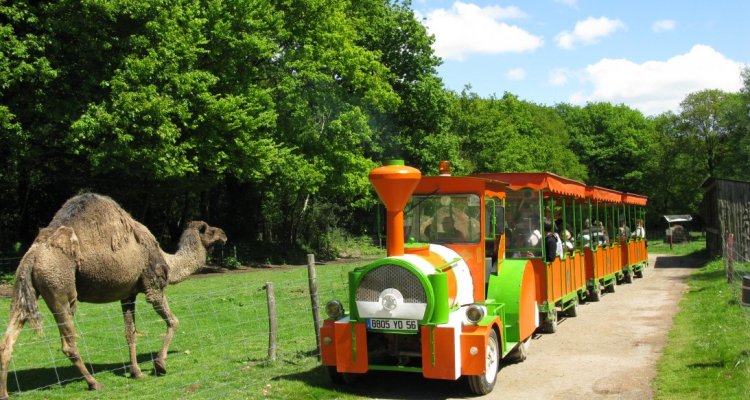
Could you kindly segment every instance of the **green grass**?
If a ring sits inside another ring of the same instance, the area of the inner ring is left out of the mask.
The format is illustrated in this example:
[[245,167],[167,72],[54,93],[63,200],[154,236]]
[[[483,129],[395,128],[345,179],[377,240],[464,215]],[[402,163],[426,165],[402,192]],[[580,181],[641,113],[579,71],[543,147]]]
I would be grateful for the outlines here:
[[705,249],[706,245],[705,237],[700,235],[699,233],[691,233],[689,242],[673,244],[670,249],[669,243],[664,243],[662,239],[650,240],[648,242],[648,252],[652,254],[684,255],[694,254]]
[[[728,286],[726,279],[723,260],[716,260],[709,263],[691,275],[688,290],[680,304],[680,311],[676,316],[669,337],[669,341],[659,362],[655,384],[656,399],[750,399],[750,308],[741,308],[740,281]],[[750,264],[736,265],[738,271],[750,271]]]
[[[10,397],[21,399],[130,399],[134,398],[175,399],[309,399],[330,398],[353,399],[359,396],[338,391],[331,385],[324,369],[319,366],[308,291],[307,269],[303,267],[242,273],[217,274],[208,278],[192,279],[167,289],[169,304],[181,323],[170,348],[167,376],[153,376],[152,354],[161,348],[165,325],[141,295],[138,299],[138,343],[139,361],[146,377],[140,381],[127,378],[128,355],[119,303],[79,304],[76,320],[82,357],[105,387],[102,391],[88,392],[86,383],[60,350],[60,339],[52,317],[44,304],[40,302],[45,319],[44,336],[38,337],[26,328],[15,347],[9,378]],[[347,271],[361,263],[320,265],[317,269],[320,306],[333,297],[346,300]],[[268,362],[268,320],[265,282],[274,282],[278,318],[278,361]],[[9,299],[0,299],[0,311],[9,309]],[[7,311],[0,315],[3,325],[7,322]]]

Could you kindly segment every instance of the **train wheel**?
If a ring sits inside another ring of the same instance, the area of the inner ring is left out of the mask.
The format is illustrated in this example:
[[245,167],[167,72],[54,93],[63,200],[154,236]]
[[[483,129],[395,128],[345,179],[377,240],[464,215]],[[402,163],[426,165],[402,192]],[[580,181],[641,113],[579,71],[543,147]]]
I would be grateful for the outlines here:
[[601,290],[598,284],[589,288],[588,293],[587,299],[591,301],[596,302],[600,301],[601,295]]
[[565,315],[568,317],[575,317],[578,315],[577,312],[577,307],[578,305],[577,301],[573,300],[572,305],[568,308],[565,311]]
[[521,362],[527,359],[529,351],[531,340],[531,335],[527,339],[519,343],[508,355],[506,359],[511,362]]
[[608,293],[614,293],[615,291],[615,283],[613,280],[609,285],[605,287],[605,291]]
[[633,276],[631,271],[629,270],[625,272],[624,273],[623,281],[626,283],[633,283]]
[[468,381],[470,389],[474,394],[481,395],[487,394],[491,392],[495,386],[498,370],[499,372],[500,348],[498,338],[495,331],[491,330],[488,340],[486,352],[486,367],[485,374],[476,376],[468,376]]
[[643,271],[642,269],[640,270],[635,271],[635,273],[634,273],[636,278],[643,278]]
[[583,304],[587,302],[588,301],[587,292],[586,290],[582,290],[577,293],[577,295],[579,304]]
[[346,384],[350,385],[356,383],[362,378],[363,374],[346,373],[342,373],[338,372],[335,366],[327,366],[326,368],[330,379],[332,383],[337,384]]
[[543,333],[555,333],[557,329],[557,321],[558,323],[557,310],[555,309],[550,313],[546,314],[544,317],[540,328]]
[[340,384],[344,383],[343,373],[338,372],[335,366],[327,366],[326,368],[330,379],[332,383],[336,384]]

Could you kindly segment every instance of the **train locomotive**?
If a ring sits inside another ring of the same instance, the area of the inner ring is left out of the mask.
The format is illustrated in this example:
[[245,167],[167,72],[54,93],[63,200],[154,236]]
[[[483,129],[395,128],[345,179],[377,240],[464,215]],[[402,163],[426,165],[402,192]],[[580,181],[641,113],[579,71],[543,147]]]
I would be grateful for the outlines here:
[[[441,162],[439,176],[422,176],[421,172],[395,159],[369,173],[370,180],[386,208],[387,256],[348,273],[348,300],[335,299],[325,304],[328,317],[320,328],[321,360],[334,382],[351,382],[364,373],[379,370],[421,373],[425,378],[455,380],[465,375],[471,393],[482,395],[493,391],[502,360],[525,360],[533,334],[538,331],[551,333],[556,330],[558,313],[575,317],[578,303],[590,300],[603,285],[626,282],[625,276],[641,276],[646,262],[644,239],[626,233],[606,244],[599,241],[609,228],[616,237],[616,223],[624,220],[621,227],[634,225],[644,217],[645,197],[620,193],[620,201],[600,201],[584,184],[548,173],[508,174],[480,174],[472,176],[451,176],[449,162]],[[545,236],[559,233],[562,250],[543,245]],[[597,271],[597,261],[607,264],[607,271]]]

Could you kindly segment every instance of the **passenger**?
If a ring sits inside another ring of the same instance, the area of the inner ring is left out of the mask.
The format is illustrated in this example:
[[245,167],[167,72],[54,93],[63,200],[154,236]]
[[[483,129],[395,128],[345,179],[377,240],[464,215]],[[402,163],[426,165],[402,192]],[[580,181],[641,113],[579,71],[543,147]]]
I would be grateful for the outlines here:
[[598,246],[605,246],[609,245],[609,239],[608,234],[604,226],[603,222],[599,221],[594,221],[594,233],[592,239],[596,239]]
[[544,226],[546,234],[545,239],[545,252],[546,258],[544,259],[548,262],[554,261],[556,256],[562,256],[562,244],[558,234],[554,230],[554,225],[550,219],[545,218],[545,224]]
[[621,241],[626,241],[630,236],[630,230],[624,218],[620,218],[620,225],[618,229],[618,239]]
[[601,221],[599,221],[599,243],[603,246],[609,246],[609,235],[604,227],[604,223]]
[[637,219],[636,222],[637,225],[635,230],[633,231],[632,236],[632,237],[636,238],[645,239],[646,235],[644,226],[643,225],[643,220],[641,219]]
[[466,242],[466,238],[463,232],[455,227],[455,223],[452,217],[449,216],[442,219],[442,227],[444,232],[441,236],[445,241],[454,242]]
[[533,216],[529,218],[529,223],[530,231],[529,235],[527,239],[527,243],[529,247],[538,247],[541,239],[542,239],[542,235],[539,229],[538,216]]
[[565,228],[564,233],[564,248],[572,255],[575,247],[572,236],[569,230]]
[[591,248],[592,232],[589,219],[586,219],[583,224],[583,229],[579,237],[582,247],[587,248]]

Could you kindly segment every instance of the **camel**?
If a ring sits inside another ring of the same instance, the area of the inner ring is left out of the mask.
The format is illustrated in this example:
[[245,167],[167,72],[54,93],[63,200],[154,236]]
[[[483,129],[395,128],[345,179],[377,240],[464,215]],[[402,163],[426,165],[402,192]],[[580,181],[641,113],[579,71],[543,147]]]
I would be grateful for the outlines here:
[[86,368],[76,345],[76,335],[73,318],[78,302],[103,303],[120,301],[125,323],[125,335],[129,347],[131,378],[140,378],[144,376],[138,365],[136,349],[135,297],[141,292],[166,323],[167,328],[162,347],[154,362],[155,375],[165,374],[168,348],[179,322],[170,310],[164,291],[167,285],[183,281],[205,264],[207,249],[217,242],[225,243],[227,239],[224,231],[201,221],[190,222],[180,238],[178,251],[172,255],[162,251],[156,239],[146,227],[135,220],[111,198],[93,193],[85,193],[69,199],[55,215],[49,225],[41,230],[17,268],[8,326],[0,346],[0,400],[8,399],[7,384],[8,368],[14,346],[25,323],[29,323],[37,331],[41,331],[41,317],[38,307],[38,296],[42,297],[55,317],[61,337],[63,352],[79,370],[92,391],[103,387]]

